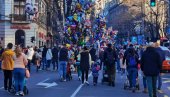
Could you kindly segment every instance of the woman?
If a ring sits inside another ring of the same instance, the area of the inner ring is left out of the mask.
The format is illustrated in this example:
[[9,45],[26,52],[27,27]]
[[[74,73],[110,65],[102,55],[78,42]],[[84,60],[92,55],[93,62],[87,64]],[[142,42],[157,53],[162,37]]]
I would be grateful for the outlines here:
[[22,50],[20,46],[17,46],[15,50],[14,61],[14,76],[15,86],[16,94],[14,95],[19,95],[24,96],[23,90],[24,86],[25,71],[25,68],[28,62],[26,57],[24,53],[22,53]]
[[[82,49],[84,50],[80,53],[80,68],[82,72],[82,84],[84,84],[85,82],[85,84],[89,85],[88,80],[88,74],[91,63],[91,56],[86,46]],[[86,77],[86,81],[84,82],[84,74],[86,74],[85,79]]]
[[35,64],[37,68],[36,67],[36,71],[37,73],[40,68],[40,61],[42,57],[41,56],[38,51],[38,48],[35,48],[35,54],[34,52],[35,58]]
[[50,66],[52,59],[53,55],[52,57],[52,52],[50,48],[48,48],[46,55],[47,64],[47,68],[45,69],[50,70]]

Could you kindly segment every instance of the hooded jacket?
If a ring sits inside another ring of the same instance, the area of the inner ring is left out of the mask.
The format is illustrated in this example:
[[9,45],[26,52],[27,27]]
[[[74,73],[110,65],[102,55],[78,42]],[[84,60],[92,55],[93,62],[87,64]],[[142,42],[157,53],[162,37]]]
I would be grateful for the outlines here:
[[1,68],[4,70],[13,70],[14,66],[14,61],[13,57],[15,53],[13,53],[15,52],[10,49],[8,49],[4,51],[2,55],[2,64]]
[[141,69],[143,72],[145,76],[158,76],[161,70],[162,64],[161,62],[161,58],[159,54],[154,47],[148,47],[144,52],[141,59]]

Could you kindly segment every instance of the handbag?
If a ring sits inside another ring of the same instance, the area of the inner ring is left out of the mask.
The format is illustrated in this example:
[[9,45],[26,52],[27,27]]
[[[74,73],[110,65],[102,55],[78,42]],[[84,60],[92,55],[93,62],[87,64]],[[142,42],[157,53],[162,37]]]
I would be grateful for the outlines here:
[[30,77],[30,73],[28,69],[26,67],[26,72],[25,70],[26,74],[26,78],[29,78]]

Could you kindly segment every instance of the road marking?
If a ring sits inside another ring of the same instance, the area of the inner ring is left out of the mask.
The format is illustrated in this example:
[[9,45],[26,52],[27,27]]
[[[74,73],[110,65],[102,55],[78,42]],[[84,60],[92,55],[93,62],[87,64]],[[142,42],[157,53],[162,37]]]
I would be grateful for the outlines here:
[[166,87],[168,88],[169,91],[170,89],[170,87]]
[[163,83],[170,83],[170,80],[166,81],[163,81]]
[[168,80],[170,79],[170,78],[163,78],[161,79]]
[[49,80],[49,78],[43,81],[38,83],[37,85],[44,86],[46,87],[44,88],[48,88],[53,87],[59,85],[55,82],[51,83],[44,83]]
[[164,95],[164,97],[168,97],[170,96]]
[[[76,95],[84,85],[85,84],[81,84],[70,97],[75,97]],[[92,76],[92,71],[88,76],[88,78]]]
[[1,87],[0,89],[4,89],[4,87]]

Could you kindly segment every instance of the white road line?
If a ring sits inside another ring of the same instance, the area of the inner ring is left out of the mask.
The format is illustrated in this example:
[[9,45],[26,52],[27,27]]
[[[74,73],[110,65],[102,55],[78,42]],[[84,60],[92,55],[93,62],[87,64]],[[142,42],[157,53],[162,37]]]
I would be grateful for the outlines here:
[[164,97],[168,97],[170,96],[164,95]]
[[169,91],[170,89],[170,87],[166,87],[168,88]]
[[[70,97],[76,97],[76,95],[84,85],[82,84],[81,84]],[[88,76],[88,78],[92,76],[92,71]]]
[[4,87],[1,87],[0,89],[4,89]]

